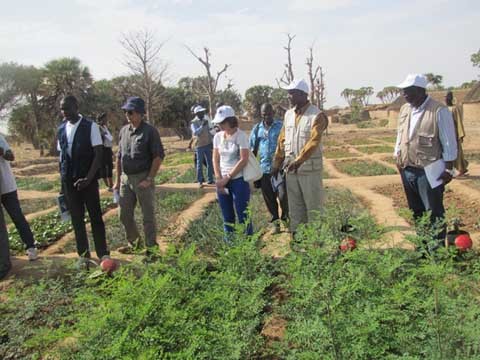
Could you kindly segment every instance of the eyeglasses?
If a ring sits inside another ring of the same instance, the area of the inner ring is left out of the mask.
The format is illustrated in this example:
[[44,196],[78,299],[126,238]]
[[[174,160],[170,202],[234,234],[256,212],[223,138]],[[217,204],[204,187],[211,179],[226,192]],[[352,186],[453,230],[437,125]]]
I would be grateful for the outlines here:
[[124,114],[133,115],[134,111],[132,110],[124,110]]

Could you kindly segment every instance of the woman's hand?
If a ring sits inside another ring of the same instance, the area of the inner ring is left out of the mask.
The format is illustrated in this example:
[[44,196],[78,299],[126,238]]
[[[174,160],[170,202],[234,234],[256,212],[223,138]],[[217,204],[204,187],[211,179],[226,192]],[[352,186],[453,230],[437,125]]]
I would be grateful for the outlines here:
[[219,188],[224,188],[230,180],[230,177],[228,176],[223,176],[222,178],[216,181],[216,186]]

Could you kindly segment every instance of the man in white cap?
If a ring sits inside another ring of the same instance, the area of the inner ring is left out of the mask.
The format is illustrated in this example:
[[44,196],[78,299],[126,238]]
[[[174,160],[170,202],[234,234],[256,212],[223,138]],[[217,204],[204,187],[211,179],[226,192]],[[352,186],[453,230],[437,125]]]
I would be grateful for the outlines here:
[[191,128],[192,134],[196,139],[195,149],[196,153],[196,169],[197,181],[200,187],[202,187],[204,182],[203,165],[204,160],[206,160],[208,184],[214,184],[212,159],[213,143],[213,138],[208,119],[205,117],[206,109],[199,105],[194,108],[195,117],[191,123]]
[[410,74],[398,87],[402,89],[403,95],[407,103],[401,107],[398,123],[398,131],[394,154],[401,177],[409,206],[416,221],[427,212],[431,211],[431,221],[432,225],[439,221],[442,225],[436,235],[438,243],[430,247],[429,250],[435,250],[445,240],[446,228],[443,224],[444,214],[443,195],[445,187],[452,179],[453,171],[453,163],[457,156],[457,144],[454,124],[452,116],[447,107],[428,96],[426,90],[428,81],[424,75],[416,74]]
[[299,224],[307,223],[313,219],[314,212],[322,209],[323,198],[322,171],[323,165],[321,140],[322,134],[328,125],[328,118],[323,112],[309,102],[308,98],[309,90],[307,83],[303,79],[294,81],[283,89],[288,90],[288,98],[292,106],[286,113],[282,129],[279,136],[272,171],[272,175],[276,177],[281,168],[286,171],[286,179],[288,199],[288,204],[290,215],[290,229],[294,238]]

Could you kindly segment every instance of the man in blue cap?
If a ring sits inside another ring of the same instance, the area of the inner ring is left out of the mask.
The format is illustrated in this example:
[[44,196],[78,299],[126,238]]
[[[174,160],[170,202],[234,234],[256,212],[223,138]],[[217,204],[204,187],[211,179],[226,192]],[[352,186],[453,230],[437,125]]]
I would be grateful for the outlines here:
[[125,228],[128,245],[118,250],[122,252],[129,252],[139,246],[140,235],[134,217],[134,209],[138,200],[142,211],[145,242],[148,256],[156,246],[155,195],[155,178],[164,157],[164,151],[160,137],[156,128],[146,122],[144,118],[145,106],[143,99],[136,97],[129,97],[122,108],[129,123],[120,130],[119,143],[119,148],[116,165],[116,182],[114,189],[119,190],[119,213],[120,219]]

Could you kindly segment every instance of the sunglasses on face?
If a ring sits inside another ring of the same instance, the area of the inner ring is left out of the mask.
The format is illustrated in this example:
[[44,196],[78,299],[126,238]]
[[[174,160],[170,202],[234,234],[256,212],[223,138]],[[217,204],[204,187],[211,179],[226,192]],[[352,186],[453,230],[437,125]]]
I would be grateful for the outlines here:
[[134,111],[132,110],[124,110],[124,114],[133,115],[134,113]]

